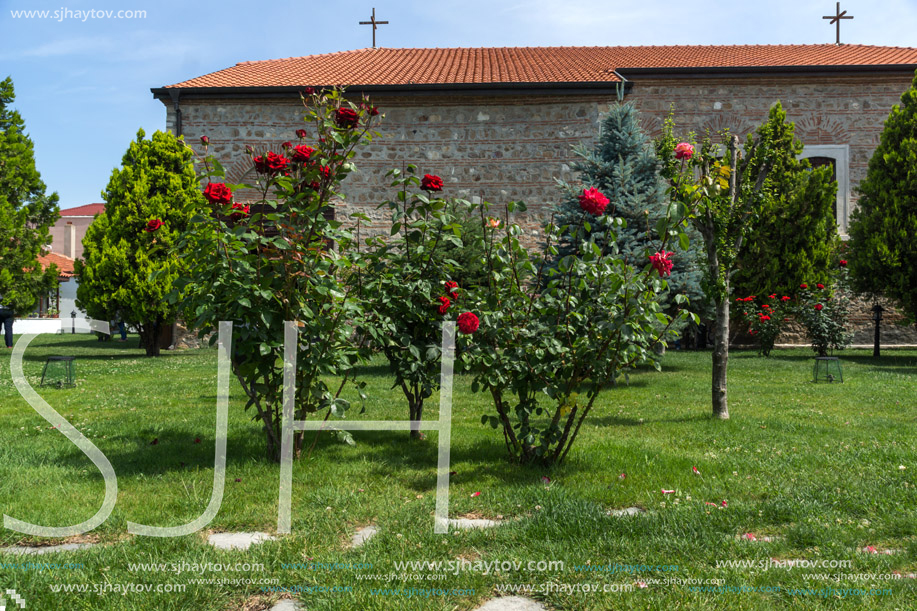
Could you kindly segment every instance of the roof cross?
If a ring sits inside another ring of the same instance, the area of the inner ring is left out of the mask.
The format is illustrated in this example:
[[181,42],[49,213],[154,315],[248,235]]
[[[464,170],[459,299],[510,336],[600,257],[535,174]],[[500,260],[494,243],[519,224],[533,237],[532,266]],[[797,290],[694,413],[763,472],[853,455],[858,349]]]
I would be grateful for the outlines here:
[[358,24],[365,25],[372,25],[373,35],[373,42],[372,47],[376,49],[376,30],[378,25],[389,24],[389,21],[377,21],[375,14],[375,7],[372,10],[372,15],[369,21],[362,21]]
[[837,2],[836,16],[824,16],[823,19],[829,19],[831,20],[830,24],[836,24],[837,28],[837,33],[836,44],[839,45],[841,44],[840,39],[840,34],[841,20],[846,19],[853,19],[853,16],[846,16],[847,10],[841,12],[840,7],[840,2]]

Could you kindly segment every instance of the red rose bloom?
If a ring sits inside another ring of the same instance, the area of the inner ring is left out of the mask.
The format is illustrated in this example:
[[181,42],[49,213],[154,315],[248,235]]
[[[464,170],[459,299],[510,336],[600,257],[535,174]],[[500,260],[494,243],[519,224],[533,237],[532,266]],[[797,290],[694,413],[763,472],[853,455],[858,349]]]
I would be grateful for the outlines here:
[[754,296],[745,297],[743,301],[748,302],[753,302],[755,298]]
[[253,158],[257,173],[268,175],[274,175],[287,172],[290,160],[284,156],[269,151],[267,154]]
[[769,309],[770,307],[769,305],[765,304],[761,306],[764,309]]
[[825,285],[819,283],[816,285],[818,289],[824,289],[825,287]]
[[846,261],[848,260],[841,260],[840,259],[839,264],[842,267],[846,267],[848,262]]
[[240,203],[232,203],[232,209],[239,212],[232,213],[230,217],[232,221],[236,221],[240,220],[244,216],[248,216],[250,212],[250,206],[246,204],[244,205]]
[[767,297],[770,299],[774,299],[776,298],[776,294],[772,294]]
[[445,315],[451,304],[450,298],[441,296],[437,299],[440,301],[440,306],[438,307],[438,311],[440,315]]
[[317,168],[322,179],[330,179],[332,172],[330,166],[322,165]]
[[334,119],[337,126],[341,128],[347,128],[347,129],[356,127],[359,121],[359,115],[353,110],[347,107],[342,107],[335,111]]
[[302,139],[306,138],[307,134],[306,130],[302,129],[297,129],[295,133],[298,138]]
[[598,216],[603,215],[609,202],[608,198],[594,187],[588,189],[584,189],[582,193],[578,198],[581,209],[593,215]]
[[144,230],[149,233],[154,232],[158,230],[162,227],[164,223],[159,219],[151,219],[147,224]]
[[292,148],[293,145],[292,144],[290,141],[286,141],[281,145],[283,149],[288,149]]
[[478,330],[479,326],[479,319],[474,313],[468,312],[464,312],[457,317],[457,324],[461,333],[466,334],[472,334]]
[[823,305],[819,303],[814,306],[814,308],[816,311],[820,311],[823,309]]
[[427,174],[421,179],[421,189],[431,192],[443,191],[443,181],[440,176]]
[[800,288],[805,289],[809,288],[807,284],[802,284],[801,283]]
[[782,298],[781,296],[781,301],[786,302],[790,300],[791,298],[788,296],[783,296]]
[[201,136],[200,140],[203,146],[209,145],[210,139],[209,141],[209,137],[205,135],[206,136]]
[[314,150],[313,148],[305,145],[296,145],[293,150],[292,160],[295,162],[299,162],[301,163],[308,162]]
[[223,183],[209,183],[205,188],[203,194],[206,199],[213,205],[225,205],[231,202],[233,195],[232,191]]
[[649,257],[651,263],[654,269],[658,272],[660,277],[669,276],[674,264],[669,258],[675,253],[673,252],[660,251]]
[[445,288],[449,296],[453,300],[457,300],[458,296],[456,289],[458,288],[458,284],[454,281],[447,281],[445,284]]
[[304,88],[303,93],[305,95],[312,95],[316,92],[315,91],[313,87],[308,87]]

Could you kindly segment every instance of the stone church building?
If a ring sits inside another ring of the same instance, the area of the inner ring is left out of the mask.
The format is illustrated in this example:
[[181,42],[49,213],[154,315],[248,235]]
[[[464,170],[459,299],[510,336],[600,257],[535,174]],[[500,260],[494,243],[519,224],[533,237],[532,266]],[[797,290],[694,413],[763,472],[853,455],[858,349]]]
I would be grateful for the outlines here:
[[680,132],[729,129],[742,137],[764,122],[773,103],[780,100],[813,162],[833,165],[838,183],[836,214],[839,231],[844,235],[857,198],[855,188],[864,175],[889,111],[910,84],[917,68],[917,48],[852,45],[748,45],[730,46],[549,47],[409,49],[377,48],[238,64],[227,69],[151,90],[166,108],[166,127],[198,147],[198,136],[207,135],[231,182],[240,182],[251,169],[245,146],[276,150],[303,125],[300,92],[306,87],[344,85],[353,96],[368,95],[385,116],[380,128],[381,137],[359,152],[356,172],[342,185],[346,199],[337,212],[340,219],[356,209],[378,219],[377,205],[392,196],[384,175],[389,169],[413,162],[421,172],[442,175],[449,195],[494,202],[525,201],[530,213],[516,220],[533,231],[558,199],[555,178],[574,179],[569,167],[573,145],[594,139],[602,116],[616,100],[618,88],[640,109],[646,132],[657,136],[671,108]]

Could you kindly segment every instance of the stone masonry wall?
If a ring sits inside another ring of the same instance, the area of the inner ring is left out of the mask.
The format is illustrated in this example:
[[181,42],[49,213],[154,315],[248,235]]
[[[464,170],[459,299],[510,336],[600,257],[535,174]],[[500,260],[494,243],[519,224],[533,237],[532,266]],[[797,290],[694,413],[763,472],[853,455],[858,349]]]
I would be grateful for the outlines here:
[[[512,219],[522,225],[533,240],[558,198],[557,179],[574,181],[572,145],[595,139],[601,118],[615,101],[614,96],[596,95],[440,96],[376,96],[373,101],[385,115],[379,130],[382,135],[369,146],[358,150],[355,171],[343,185],[345,196],[336,213],[340,219],[357,210],[366,213],[380,230],[385,221],[376,206],[394,195],[384,173],[403,164],[417,164],[419,174],[439,174],[445,181],[446,194],[476,201],[481,197],[497,205],[519,199],[529,205],[529,214]],[[679,134],[729,128],[742,137],[764,121],[771,106],[779,99],[796,125],[797,136],[807,144],[849,145],[850,206],[855,205],[855,185],[862,179],[888,113],[910,83],[910,77],[878,74],[869,76],[776,78],[637,80],[627,97],[640,109],[645,130],[652,136],[658,135],[671,106],[674,110]],[[182,132],[189,143],[199,151],[199,135],[209,135],[212,151],[226,168],[229,182],[241,182],[251,166],[244,147],[278,150],[283,141],[294,140],[294,130],[302,126],[303,110],[299,99],[182,99]],[[167,129],[175,129],[175,116],[173,107],[167,104]]]

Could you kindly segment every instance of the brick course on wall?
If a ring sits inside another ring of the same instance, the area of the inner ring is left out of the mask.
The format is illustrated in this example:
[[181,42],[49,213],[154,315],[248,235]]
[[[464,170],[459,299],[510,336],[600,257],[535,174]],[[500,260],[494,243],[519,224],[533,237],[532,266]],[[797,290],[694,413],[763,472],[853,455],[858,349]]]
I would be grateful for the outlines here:
[[[356,155],[357,170],[343,183],[344,201],[337,206],[338,219],[358,210],[371,218],[378,230],[386,224],[378,205],[394,195],[384,174],[392,168],[415,163],[420,173],[438,174],[445,180],[446,194],[476,201],[481,197],[497,205],[516,200],[528,203],[529,213],[513,219],[535,235],[561,194],[555,180],[576,180],[571,168],[574,145],[595,140],[601,119],[616,99],[607,95],[519,95],[492,96],[388,95],[372,98],[385,115],[379,130],[380,136]],[[674,109],[679,134],[728,128],[742,137],[764,121],[771,106],[779,99],[797,128],[797,135],[805,144],[849,145],[850,206],[855,205],[855,186],[865,175],[868,161],[877,144],[886,117],[912,79],[906,75],[877,74],[868,76],[817,76],[636,80],[627,96],[641,111],[644,128],[652,136],[658,135],[670,108]],[[244,148],[249,144],[257,150],[278,149],[282,142],[294,139],[294,130],[303,126],[301,101],[291,98],[242,98],[226,99],[181,99],[182,130],[190,144],[200,151],[198,136],[207,135],[211,142],[210,150],[226,168],[229,182],[242,182],[251,165]],[[167,103],[167,128],[175,130],[175,110]]]

